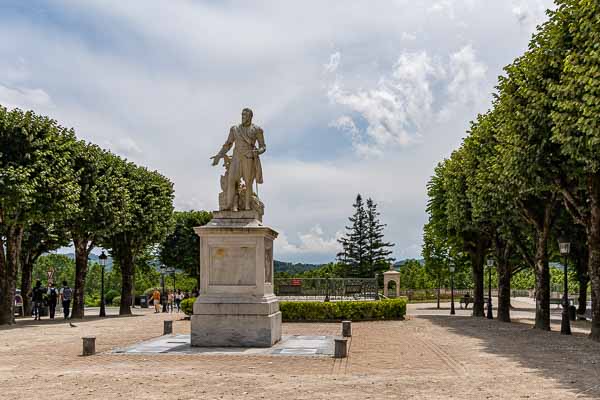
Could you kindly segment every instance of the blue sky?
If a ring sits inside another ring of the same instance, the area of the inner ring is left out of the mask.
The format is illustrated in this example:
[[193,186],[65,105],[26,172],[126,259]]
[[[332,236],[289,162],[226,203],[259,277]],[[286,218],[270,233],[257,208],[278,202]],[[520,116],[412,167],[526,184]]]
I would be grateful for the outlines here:
[[280,232],[275,249],[275,258],[286,261],[327,262],[334,259],[356,192],[372,198],[379,204],[388,240],[395,243],[395,258],[419,257],[425,213],[427,181],[437,163],[459,145],[470,120],[488,109],[494,85],[503,67],[523,52],[536,25],[544,20],[544,10],[553,4],[546,0],[438,0],[369,2],[363,1],[177,1],[137,0],[35,1],[0,1],[0,105],[36,110],[76,129],[78,135],[139,163],[161,171],[175,182],[177,209],[215,209],[217,205],[219,168],[210,166],[209,158],[218,151],[231,125],[238,123],[242,107],[254,108],[254,122],[264,128],[268,149],[263,158],[265,182],[259,190],[266,207],[265,222]]

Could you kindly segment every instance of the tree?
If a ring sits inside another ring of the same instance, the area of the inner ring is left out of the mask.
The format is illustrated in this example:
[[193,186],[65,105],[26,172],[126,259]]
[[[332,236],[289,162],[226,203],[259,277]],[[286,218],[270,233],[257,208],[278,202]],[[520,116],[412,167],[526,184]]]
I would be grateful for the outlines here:
[[503,180],[507,183],[507,188],[523,220],[534,230],[535,254],[533,258],[534,270],[536,274],[536,310],[535,329],[550,330],[550,298],[548,255],[548,243],[559,204],[557,189],[553,179],[561,173],[560,168],[562,161],[558,146],[551,141],[552,122],[550,116],[553,109],[552,99],[549,95],[549,86],[559,78],[560,51],[548,52],[547,33],[552,27],[552,23],[547,21],[534,37],[530,45],[530,50],[505,69],[507,77],[500,77],[498,100],[496,106],[499,124],[498,138]]
[[600,119],[600,54],[597,47],[600,42],[600,5],[597,1],[587,0],[559,0],[556,12],[552,15],[557,27],[551,33],[554,47],[563,47],[567,49],[561,71],[560,81],[552,87],[556,105],[551,115],[554,123],[552,140],[560,146],[560,152],[568,159],[564,166],[567,172],[556,177],[567,208],[577,223],[585,229],[588,248],[588,265],[592,296],[592,325],[590,337],[594,340],[600,341]]
[[101,149],[97,146],[80,141],[74,145],[74,168],[77,173],[77,182],[80,188],[80,193],[77,203],[77,210],[67,222],[75,250],[76,270],[74,288],[72,318],[84,318],[84,301],[86,276],[88,269],[88,258],[91,252],[105,237],[118,229],[125,217],[124,210],[120,207],[126,200],[127,194],[125,190],[126,185],[123,173],[125,162],[116,155]]
[[123,173],[126,185],[125,189],[127,194],[122,198],[126,201],[121,205],[124,213],[124,220],[116,231],[104,240],[105,244],[103,247],[110,248],[111,255],[118,263],[122,277],[120,315],[130,315],[132,300],[136,257],[147,249],[161,243],[169,232],[173,208],[173,184],[165,177],[155,171],[150,171],[143,167],[139,167],[132,163],[126,163]]
[[486,254],[491,245],[491,233],[490,226],[474,217],[473,210],[473,204],[467,195],[469,175],[478,168],[478,161],[469,147],[464,145],[452,153],[451,157],[444,166],[444,180],[446,199],[447,231],[454,244],[455,252],[465,252],[469,255],[474,284],[473,316],[484,317],[484,303],[483,299],[484,281],[484,267]]
[[352,226],[346,226],[346,235],[337,240],[342,244],[343,251],[337,254],[338,261],[346,266],[345,276],[352,277],[358,277],[365,276],[368,268],[367,264],[366,253],[368,247],[367,236],[367,216],[361,194],[358,194],[353,205],[355,211],[353,216],[348,218]]
[[[200,260],[200,251],[199,238],[192,228],[204,225],[212,219],[212,214],[205,211],[195,211],[177,211],[173,213],[174,227],[172,232],[168,234],[166,238],[159,248],[159,255],[160,261],[167,266],[185,271],[187,274],[199,280]],[[200,287],[198,280],[197,287]]]
[[37,115],[30,111],[26,112],[16,109],[9,111],[0,105],[0,325],[14,323],[14,314],[13,309],[17,275],[21,258],[23,235],[27,226],[38,222],[60,220],[73,211],[79,189],[75,183],[71,160],[72,155],[71,150],[75,140],[73,131],[59,126],[54,120]]
[[381,223],[379,219],[380,214],[377,209],[377,205],[370,197],[366,202],[366,240],[367,244],[366,251],[366,261],[370,269],[367,276],[374,276],[375,273],[379,273],[387,270],[389,265],[394,262],[394,258],[389,256],[393,253],[388,249],[395,245],[384,241],[384,236],[383,231],[386,225]]

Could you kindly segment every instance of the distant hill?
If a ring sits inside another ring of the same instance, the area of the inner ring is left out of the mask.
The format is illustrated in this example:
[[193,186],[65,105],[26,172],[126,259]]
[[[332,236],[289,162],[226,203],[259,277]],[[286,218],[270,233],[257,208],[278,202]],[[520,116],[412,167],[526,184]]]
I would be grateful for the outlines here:
[[285,272],[291,274],[296,274],[316,269],[323,265],[311,264],[297,263],[283,262],[274,260],[274,268],[275,272]]
[[414,260],[418,261],[421,265],[423,265],[425,264],[425,260],[423,259],[404,259],[402,260],[397,261],[393,264],[395,268],[396,268],[400,267],[405,264],[409,261]]
[[[88,258],[90,262],[99,264],[99,255],[98,255],[91,253]],[[110,271],[111,270],[113,265],[113,261],[111,257],[109,255],[106,261],[106,270]],[[61,254],[74,260],[75,258],[75,254],[73,253],[65,253]]]

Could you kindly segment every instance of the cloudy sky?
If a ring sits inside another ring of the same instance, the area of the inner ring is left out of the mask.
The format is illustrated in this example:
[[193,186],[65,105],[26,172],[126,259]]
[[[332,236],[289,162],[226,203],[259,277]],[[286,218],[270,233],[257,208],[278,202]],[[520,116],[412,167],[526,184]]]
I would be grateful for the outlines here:
[[426,200],[425,186],[437,162],[459,145],[470,120],[489,107],[491,93],[502,68],[523,52],[536,25],[543,21],[551,0],[499,0],[279,1],[55,0],[1,0],[0,5],[0,105],[36,110],[76,129],[79,136],[169,176],[176,185],[176,209],[216,209],[221,167],[211,167],[209,158],[219,150],[231,125],[239,122],[242,107],[254,108],[254,123],[264,128],[267,147],[263,160],[265,183],[258,191],[266,206],[265,222],[281,233],[276,242],[276,259],[299,262],[329,262],[338,250],[336,239],[343,232],[357,192],[378,202],[389,240],[395,243],[395,258],[420,257]]

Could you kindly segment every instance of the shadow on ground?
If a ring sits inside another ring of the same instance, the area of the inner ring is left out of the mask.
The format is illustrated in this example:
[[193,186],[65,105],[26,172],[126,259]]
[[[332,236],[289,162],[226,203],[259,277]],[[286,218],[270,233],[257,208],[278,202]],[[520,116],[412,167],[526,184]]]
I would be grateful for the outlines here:
[[40,320],[35,320],[30,317],[25,317],[17,318],[15,324],[11,325],[4,325],[0,326],[0,331],[4,330],[28,328],[43,326],[60,325],[66,325],[70,323],[76,325],[83,324],[99,320],[103,320],[121,318],[141,317],[141,314],[133,314],[131,315],[126,315],[122,316],[116,315],[109,315],[105,317],[100,317],[96,315],[92,315],[86,316],[82,319],[68,319],[66,320],[62,317],[58,317],[53,320],[51,320],[47,317]]
[[483,351],[516,361],[526,368],[533,369],[542,376],[560,383],[564,387],[570,390],[580,398],[600,398],[600,344],[589,339],[586,334],[577,333],[572,336],[565,336],[555,331],[549,332],[536,330],[529,324],[520,322],[506,323],[495,320],[489,320],[482,318],[466,317],[432,316],[423,315],[418,318],[430,321],[434,324],[445,328],[449,331],[459,335],[478,339],[483,347]]

